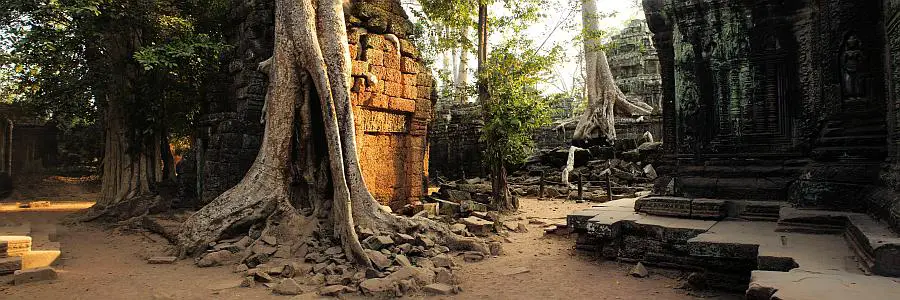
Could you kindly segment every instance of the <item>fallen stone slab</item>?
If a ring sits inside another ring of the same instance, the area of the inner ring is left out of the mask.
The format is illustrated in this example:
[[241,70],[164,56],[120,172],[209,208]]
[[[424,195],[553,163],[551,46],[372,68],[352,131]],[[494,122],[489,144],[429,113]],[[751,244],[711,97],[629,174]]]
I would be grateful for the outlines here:
[[632,268],[629,275],[639,278],[644,278],[648,276],[649,274],[648,270],[646,268],[643,264],[639,262]]
[[455,288],[450,285],[442,283],[434,283],[432,284],[426,285],[423,289],[426,293],[438,295],[447,295],[455,293]]
[[15,271],[14,278],[14,284],[17,285],[28,283],[35,282],[50,280],[54,280],[58,278],[58,276],[55,270],[51,268],[47,267],[32,269]]
[[504,276],[510,276],[520,274],[527,273],[531,272],[529,271],[531,270],[525,267],[515,267],[510,269],[506,270],[501,274]]
[[383,248],[391,246],[395,243],[391,237],[387,236],[370,236],[363,241],[369,249],[376,250],[380,250]]
[[297,295],[302,293],[302,288],[292,277],[283,279],[274,287],[273,292],[277,294],[284,295]]
[[61,251],[57,250],[33,250],[25,254],[22,258],[22,269],[31,269],[35,268],[48,267],[52,265],[61,255]]
[[491,234],[493,227],[494,222],[487,221],[477,217],[472,216],[459,220],[464,224],[465,224],[469,232],[479,236],[486,236]]
[[177,257],[173,256],[163,256],[161,257],[152,257],[148,259],[148,263],[151,264],[173,264],[177,261]]
[[349,289],[347,288],[349,287],[342,285],[331,285],[324,287],[319,291],[319,295],[326,296],[337,296]]

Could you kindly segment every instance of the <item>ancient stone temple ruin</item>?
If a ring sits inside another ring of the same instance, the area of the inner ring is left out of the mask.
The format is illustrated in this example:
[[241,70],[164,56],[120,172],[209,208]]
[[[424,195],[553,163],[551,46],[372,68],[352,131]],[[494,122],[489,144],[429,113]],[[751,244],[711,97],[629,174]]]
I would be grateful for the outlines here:
[[634,19],[619,33],[610,37],[610,48],[607,52],[610,68],[615,79],[617,85],[627,97],[637,99],[653,107],[653,115],[660,115],[662,98],[661,89],[661,79],[659,69],[659,61],[656,48],[652,43],[652,36],[645,20]]
[[[364,179],[369,189],[382,204],[400,206],[423,195],[427,161],[426,135],[432,107],[433,79],[430,73],[423,65],[418,51],[410,41],[412,26],[399,1],[375,1],[355,0],[350,2],[347,19],[354,84],[351,96],[355,114],[357,142]],[[206,203],[234,185],[241,179],[255,158],[261,142],[263,126],[260,122],[268,79],[265,75],[257,70],[258,64],[271,56],[274,36],[274,1],[240,1],[239,5],[232,9],[228,39],[234,47],[225,62],[231,78],[221,78],[229,84],[217,88],[206,105],[200,144],[198,175],[202,200]]]
[[900,98],[896,85],[900,71],[900,1],[643,0],[647,20],[658,54],[662,80],[664,160],[657,168],[660,174],[653,196],[634,201],[615,201],[569,215],[569,223],[580,230],[579,247],[608,257],[697,271],[698,282],[716,287],[747,291],[748,299],[783,299],[803,288],[797,279],[820,283],[838,280],[853,282],[857,288],[841,291],[847,299],[863,290],[872,293],[889,290],[883,277],[861,275],[900,276],[900,236],[890,229],[900,229],[898,146],[900,141],[898,122]]
[[0,174],[13,175],[42,172],[46,169],[56,166],[57,160],[57,130],[55,124],[49,124],[36,118],[30,117],[24,113],[21,107],[9,104],[0,104]]

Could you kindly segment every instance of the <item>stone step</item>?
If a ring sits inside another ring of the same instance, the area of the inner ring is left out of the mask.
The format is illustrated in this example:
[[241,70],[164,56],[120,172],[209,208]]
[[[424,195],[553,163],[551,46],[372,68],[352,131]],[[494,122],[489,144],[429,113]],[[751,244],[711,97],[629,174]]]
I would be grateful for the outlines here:
[[753,201],[718,199],[694,198],[663,196],[650,196],[636,200],[635,211],[653,215],[700,219],[713,219],[736,218],[749,220],[774,221],[778,219],[781,208],[790,205],[786,202],[770,201]]
[[817,143],[820,147],[845,146],[881,146],[886,145],[887,137],[885,134],[877,134],[873,135],[846,135],[820,138]]
[[781,299],[804,300],[843,300],[847,299],[860,300],[873,300],[896,299],[900,293],[900,285],[895,279],[842,272],[825,272],[814,270],[795,269],[788,272],[758,271],[752,271],[750,283],[746,293],[746,300],[770,300]]
[[887,146],[826,146],[824,147],[817,147],[812,150],[812,156],[819,160],[828,159],[865,159],[872,160],[883,159],[887,153]]
[[753,166],[722,166],[713,165],[709,166],[681,166],[678,170],[678,175],[688,177],[732,178],[742,178],[746,177],[755,178],[788,177],[793,177],[804,171],[804,166],[763,165]]
[[787,189],[793,178],[784,177],[754,178],[756,177],[731,178],[687,177],[680,177],[676,182],[678,185],[678,191],[688,197],[701,198],[733,199],[746,200],[769,201],[785,201],[787,198]]
[[0,236],[0,243],[5,244],[6,251],[4,257],[19,257],[23,256],[27,253],[32,250],[32,238],[29,236]]
[[841,234],[860,260],[860,267],[866,271],[879,275],[886,276],[900,277],[900,235],[896,234],[886,225],[862,213],[816,210],[805,210],[790,208],[784,208],[781,212],[778,230],[782,232],[803,232],[821,234]]
[[825,137],[849,136],[875,134],[876,135],[884,135],[887,133],[886,126],[882,123],[875,123],[871,124],[858,124],[852,127],[834,126],[824,128],[820,136]]

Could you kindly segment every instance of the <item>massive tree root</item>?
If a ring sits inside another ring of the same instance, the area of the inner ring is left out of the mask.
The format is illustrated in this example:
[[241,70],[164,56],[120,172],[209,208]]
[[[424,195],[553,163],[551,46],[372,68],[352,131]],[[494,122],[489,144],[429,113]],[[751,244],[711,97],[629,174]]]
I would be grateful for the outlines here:
[[[606,53],[602,50],[599,39],[586,34],[585,47],[585,64],[587,75],[585,85],[588,101],[588,105],[580,118],[573,138],[577,140],[590,140],[605,137],[606,141],[611,143],[616,140],[615,117],[617,110],[621,115],[630,116],[650,115],[652,107],[645,103],[629,101],[615,83],[608,61]],[[586,32],[600,32],[596,0],[584,0],[583,5],[583,22]]]
[[[455,249],[487,252],[481,240],[461,237],[451,233],[447,225],[424,219],[406,219],[383,211],[369,192],[362,179],[356,147],[355,127],[349,94],[350,84],[350,60],[342,2],[338,0],[321,0],[316,3],[310,0],[277,0],[276,5],[275,58],[271,61],[270,88],[267,96],[265,134],[261,149],[252,168],[241,182],[192,216],[184,223],[178,242],[183,254],[198,255],[211,242],[243,233],[253,225],[265,222],[267,229],[280,232],[279,241],[298,241],[308,238],[311,232],[327,233],[339,243],[350,260],[364,267],[372,268],[371,262],[361,245],[357,233],[357,227],[394,232],[429,232],[437,241]],[[293,173],[295,181],[302,182],[300,191],[290,191],[292,163],[303,169]],[[303,205],[312,213],[300,213],[299,205]],[[292,145],[299,150],[292,162]],[[330,187],[330,191],[323,190],[324,185]],[[328,172],[317,172],[326,167]]]

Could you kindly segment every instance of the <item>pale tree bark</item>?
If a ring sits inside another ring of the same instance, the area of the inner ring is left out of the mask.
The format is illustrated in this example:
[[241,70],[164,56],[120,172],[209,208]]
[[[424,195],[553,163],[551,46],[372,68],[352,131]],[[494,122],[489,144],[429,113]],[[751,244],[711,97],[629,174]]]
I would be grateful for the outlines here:
[[[369,192],[362,179],[356,147],[353,113],[349,96],[351,67],[342,2],[338,0],[321,0],[314,4],[311,0],[276,0],[276,26],[274,59],[271,64],[265,132],[262,147],[254,164],[242,181],[193,215],[184,223],[177,241],[184,254],[196,255],[202,252],[208,243],[232,235],[251,224],[266,223],[266,231],[280,234],[277,238],[287,244],[304,239],[313,231],[329,233],[341,246],[349,259],[365,267],[371,267],[371,262],[360,244],[356,231],[357,226],[385,231],[430,230],[441,241],[463,248],[485,251],[483,245],[477,241],[453,235],[446,226],[423,219],[413,227],[408,220],[384,212]],[[305,183],[304,200],[313,210],[312,216],[302,216],[289,199],[289,186],[292,173]],[[292,139],[296,140],[300,152],[299,165],[302,171],[290,172]],[[315,104],[319,106],[321,115],[312,114]],[[316,222],[314,218],[324,217],[327,222]],[[297,103],[301,109],[295,121]],[[332,186],[332,191],[321,190],[325,186]],[[326,153],[318,153],[320,148],[327,149]],[[293,125],[299,121],[299,130]],[[316,132],[316,127],[325,132]]]
[[457,100],[458,104],[465,104],[468,99],[466,91],[468,84],[468,67],[469,53],[464,47],[459,50],[459,58],[458,62],[456,66],[456,72],[455,81],[458,99]]
[[582,12],[585,37],[584,45],[585,49],[585,70],[586,74],[585,87],[588,104],[583,114],[579,119],[573,139],[578,140],[591,140],[603,138],[610,143],[616,141],[615,120],[616,111],[627,116],[649,115],[652,111],[652,107],[644,103],[629,101],[616,85],[608,61],[607,56],[596,34],[600,32],[598,10],[596,0],[583,0],[583,8]]

